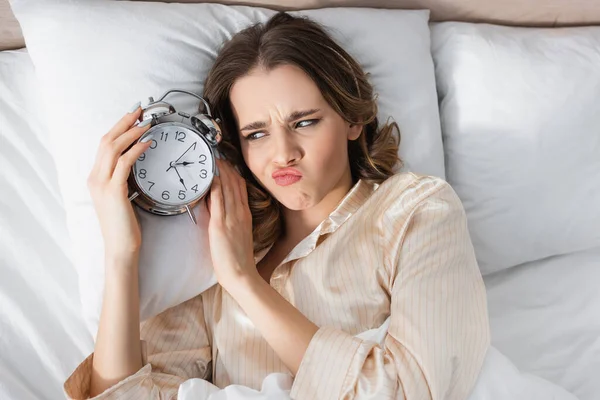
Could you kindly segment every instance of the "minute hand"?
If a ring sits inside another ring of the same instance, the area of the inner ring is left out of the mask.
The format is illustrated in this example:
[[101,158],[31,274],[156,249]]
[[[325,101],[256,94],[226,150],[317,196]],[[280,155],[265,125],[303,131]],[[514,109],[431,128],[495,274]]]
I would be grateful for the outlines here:
[[172,165],[178,161],[179,161],[193,146],[195,150],[196,144],[196,142],[194,142],[178,159],[171,163],[170,167],[165,171],[168,171],[171,167],[172,169]]
[[180,181],[184,187],[187,192],[187,187],[185,185],[184,181],[178,171],[176,167],[174,167],[176,172],[178,176]]

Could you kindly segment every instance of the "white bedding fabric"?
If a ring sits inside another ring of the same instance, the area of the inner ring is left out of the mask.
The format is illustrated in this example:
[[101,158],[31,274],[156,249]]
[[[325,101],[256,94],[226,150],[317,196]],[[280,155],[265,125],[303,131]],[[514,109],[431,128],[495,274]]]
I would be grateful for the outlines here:
[[[93,341],[81,317],[76,274],[70,255],[70,242],[67,234],[64,209],[62,205],[43,121],[33,113],[39,106],[36,96],[36,78],[28,55],[25,51],[0,52],[0,186],[2,190],[0,214],[0,399],[62,399],[62,382],[93,348]],[[598,331],[600,295],[592,282],[599,282],[598,250],[549,261],[547,270],[543,263],[486,277],[492,321],[492,338],[502,349],[490,348],[479,380],[470,400],[570,400],[575,398],[560,388],[531,374],[520,372],[503,353],[520,362],[519,366],[561,369],[539,355],[557,345],[564,345],[563,350],[574,355],[574,368],[565,372],[555,371],[554,377],[578,389],[581,400],[592,400],[600,390],[594,377],[599,366],[600,354],[585,351],[592,348]],[[221,391],[204,381],[189,380],[180,387],[181,398],[191,400],[206,398],[206,393],[215,392],[210,400],[237,399],[279,399],[291,385],[291,376],[271,375],[266,378],[262,393],[234,385]],[[570,331],[566,337],[579,351],[575,352],[565,343],[547,341],[547,337],[560,336]],[[578,314],[576,325],[557,327],[556,321]],[[381,341],[384,329],[363,334],[372,335],[372,340]],[[585,334],[585,340],[577,341],[579,330]],[[554,290],[553,280],[561,283],[560,290]],[[277,397],[265,397],[270,390]],[[528,290],[539,286],[540,290]]]
[[581,399],[600,400],[600,280],[600,246],[589,250],[549,258],[521,265],[512,269],[484,277],[487,293],[493,345],[509,358],[523,371],[527,371],[566,388]]
[[[215,59],[222,42],[244,27],[269,18],[275,11],[248,7],[228,7],[217,4],[170,4],[155,2],[52,0],[12,0],[13,9],[19,21],[40,82],[40,90],[48,116],[47,120],[54,149],[59,184],[65,205],[68,229],[75,246],[74,254],[86,322],[92,334],[96,333],[100,315],[104,280],[104,244],[86,182],[94,161],[100,139],[135,102],[158,96],[175,87],[202,93],[203,80]],[[365,66],[379,95],[378,105],[382,122],[391,115],[404,131],[400,152],[411,171],[444,177],[443,153],[436,94],[433,63],[430,52],[428,10],[406,10],[348,9],[310,10],[302,13],[327,26],[335,38]],[[144,320],[197,295],[215,283],[206,232],[208,215],[203,202],[195,210],[199,225],[197,230],[186,214],[168,217],[139,212],[143,238],[140,253],[140,314]],[[189,96],[174,96],[166,99],[183,111],[193,112],[198,101]]]
[[[577,398],[560,387],[531,374],[520,372],[508,358],[492,346],[488,350],[482,369],[475,386],[468,400],[576,400]],[[233,385],[220,389],[208,382],[200,379],[191,379],[181,384],[178,393],[178,400],[288,400],[293,381],[291,374],[273,373],[265,377],[260,391],[239,385]],[[373,341],[383,345],[390,321],[390,316],[381,327],[367,331],[357,335],[360,339]]]
[[525,263],[561,254],[567,254],[600,246],[600,26],[553,29],[508,27],[486,24],[445,22],[431,24],[432,52],[435,64],[446,165],[447,179],[461,199],[468,217],[469,228],[480,268],[484,275]]
[[430,24],[443,135],[447,179],[463,202],[479,265],[487,286],[493,344],[520,368],[557,384],[585,399],[600,399],[600,252],[600,26],[553,29],[524,28],[452,22]]
[[77,277],[69,252],[70,244],[66,228],[65,213],[58,187],[54,163],[50,155],[47,134],[39,115],[40,105],[35,94],[37,89],[33,67],[28,54],[22,51],[0,51],[0,367],[0,399],[31,400],[63,398],[62,382],[93,347],[93,340],[81,319]]

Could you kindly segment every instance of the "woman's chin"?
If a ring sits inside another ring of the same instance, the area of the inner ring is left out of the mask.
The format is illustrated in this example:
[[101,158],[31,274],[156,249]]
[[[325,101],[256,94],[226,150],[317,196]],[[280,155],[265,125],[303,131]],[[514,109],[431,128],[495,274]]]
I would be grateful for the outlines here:
[[293,190],[290,186],[285,188],[281,188],[276,192],[275,196],[276,200],[289,210],[298,211],[308,209],[314,206],[313,198],[305,193],[298,191]]

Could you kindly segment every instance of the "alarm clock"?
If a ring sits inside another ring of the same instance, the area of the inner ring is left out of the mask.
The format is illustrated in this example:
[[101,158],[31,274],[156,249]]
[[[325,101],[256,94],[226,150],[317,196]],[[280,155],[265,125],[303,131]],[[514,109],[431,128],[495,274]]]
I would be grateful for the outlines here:
[[[139,122],[151,119],[151,126],[132,146],[153,134],[151,145],[132,165],[128,179],[129,193],[129,200],[143,210],[156,215],[169,216],[187,213],[195,225],[196,220],[192,210],[208,193],[214,177],[218,172],[215,159],[220,158],[217,149],[222,137],[218,119],[213,118],[208,104],[201,96],[185,90],[171,89],[163,94],[157,101],[150,97],[147,105],[143,107]],[[184,93],[200,100],[204,105],[204,112],[193,115],[176,110],[174,106],[164,100],[166,96],[175,92]]]

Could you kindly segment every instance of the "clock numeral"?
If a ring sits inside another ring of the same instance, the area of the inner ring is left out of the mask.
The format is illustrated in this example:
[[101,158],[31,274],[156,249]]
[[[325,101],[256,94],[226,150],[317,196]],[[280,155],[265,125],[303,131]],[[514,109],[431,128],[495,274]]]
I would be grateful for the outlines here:
[[197,184],[195,185],[190,189],[194,190],[195,193],[199,192],[198,191],[198,186]]
[[141,169],[138,174],[138,177],[144,179],[146,176],[147,171],[145,169]]
[[207,176],[207,171],[204,169],[203,169],[200,171],[200,175],[198,175],[202,178],[206,178]]
[[164,132],[161,132],[161,137],[160,141],[161,140],[167,141],[168,135],[169,134],[167,131],[166,135]]
[[178,196],[178,197],[180,200],[184,200],[186,196],[186,194],[184,190],[180,190]]
[[158,144],[156,140],[152,139],[152,144],[150,145],[150,149],[154,149],[156,148]]
[[199,157],[200,160],[199,161],[200,164],[205,164],[205,162],[207,159],[206,155],[202,154]]
[[165,200],[169,200],[170,199],[170,195],[168,191],[164,190],[162,194],[162,198]]
[[138,159],[138,161],[144,161],[146,157],[145,151]]
[[151,190],[152,186],[156,183],[154,182],[149,181],[147,182],[151,184],[148,190]]
[[[184,141],[186,137],[186,133],[184,132],[178,132],[180,131],[176,132],[176,140],[181,141],[179,142],[184,142]],[[182,137],[179,137],[179,135],[182,135]]]

